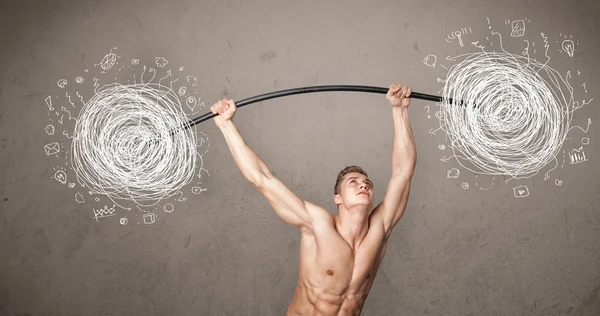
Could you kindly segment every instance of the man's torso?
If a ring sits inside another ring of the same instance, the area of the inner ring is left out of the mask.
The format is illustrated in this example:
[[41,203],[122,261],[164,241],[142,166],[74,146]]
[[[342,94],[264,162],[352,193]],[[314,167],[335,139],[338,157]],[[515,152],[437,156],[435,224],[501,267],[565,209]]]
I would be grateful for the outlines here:
[[334,218],[326,211],[322,210],[322,216],[314,217],[312,230],[303,230],[300,245],[300,258],[299,281],[293,298],[288,310],[288,315],[359,315],[369,292],[387,246],[383,226],[370,222],[367,234],[362,243],[356,246],[354,251],[336,230]]

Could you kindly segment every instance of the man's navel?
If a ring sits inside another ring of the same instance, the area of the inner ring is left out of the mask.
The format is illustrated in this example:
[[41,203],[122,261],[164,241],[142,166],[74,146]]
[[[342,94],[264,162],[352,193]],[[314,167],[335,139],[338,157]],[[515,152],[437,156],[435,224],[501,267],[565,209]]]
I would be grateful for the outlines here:
[[327,270],[327,274],[330,276],[333,276],[334,274],[333,270]]

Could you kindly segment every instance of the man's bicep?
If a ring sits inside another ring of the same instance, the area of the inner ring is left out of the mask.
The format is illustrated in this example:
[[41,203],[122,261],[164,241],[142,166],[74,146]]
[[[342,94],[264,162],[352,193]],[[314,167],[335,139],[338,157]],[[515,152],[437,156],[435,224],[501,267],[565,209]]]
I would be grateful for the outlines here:
[[380,220],[384,227],[386,235],[389,235],[404,213],[407,203],[410,190],[410,177],[401,175],[396,175],[391,178],[383,201],[380,204],[373,212],[373,217]]
[[257,185],[258,190],[263,194],[278,216],[285,222],[293,226],[300,228],[310,228],[312,221],[309,212],[307,211],[306,202],[298,197],[286,186],[278,179],[272,175],[264,178],[259,185]]

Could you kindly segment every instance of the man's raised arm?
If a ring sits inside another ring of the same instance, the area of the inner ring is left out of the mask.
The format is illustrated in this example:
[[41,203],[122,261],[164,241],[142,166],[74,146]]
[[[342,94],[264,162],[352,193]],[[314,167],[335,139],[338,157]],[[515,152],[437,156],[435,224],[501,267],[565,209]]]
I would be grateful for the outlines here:
[[391,231],[401,218],[405,210],[407,204],[410,188],[410,182],[412,178],[416,164],[416,148],[412,132],[411,125],[408,114],[408,107],[410,103],[410,96],[412,89],[406,86],[394,84],[390,86],[386,97],[392,106],[392,113],[394,129],[394,136],[392,154],[392,174],[384,199],[374,212],[374,217],[381,219],[388,238]]
[[232,154],[233,158],[244,177],[251,183],[263,194],[280,218],[285,222],[299,228],[312,229],[312,221],[306,207],[307,202],[302,200],[297,197],[278,179],[274,177],[268,167],[246,143],[236,127],[233,123],[232,119],[237,109],[233,100],[225,98],[216,103],[211,107],[211,111],[215,114],[220,114],[214,120],[216,124],[222,132]]

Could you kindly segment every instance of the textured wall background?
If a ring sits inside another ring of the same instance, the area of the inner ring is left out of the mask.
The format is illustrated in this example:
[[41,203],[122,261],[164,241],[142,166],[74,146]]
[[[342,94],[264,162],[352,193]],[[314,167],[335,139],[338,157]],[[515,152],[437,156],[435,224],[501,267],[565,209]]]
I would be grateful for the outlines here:
[[[204,175],[201,194],[191,194],[191,184],[182,189],[185,203],[172,196],[149,211],[124,202],[132,211],[116,208],[117,216],[95,220],[93,210],[114,204],[104,196],[90,196],[78,185],[73,189],[53,178],[58,167],[64,168],[70,182],[73,175],[60,157],[45,154],[43,145],[57,141],[70,146],[58,125],[54,136],[44,132],[49,115],[46,97],[56,98],[56,108],[69,105],[57,81],[64,78],[73,89],[77,75],[86,79],[80,91],[89,99],[93,78],[124,83],[137,71],[101,74],[98,64],[115,46],[120,66],[128,66],[132,57],[149,66],[160,56],[170,61],[167,68],[198,77],[195,92],[208,106],[224,95],[237,100],[272,91],[310,85],[349,84],[387,87],[392,81],[411,85],[416,92],[439,94],[445,56],[478,51],[470,42],[490,36],[487,23],[504,36],[506,50],[520,55],[526,38],[537,43],[537,60],[544,62],[542,32],[549,38],[550,64],[564,77],[569,70],[576,101],[595,99],[575,113],[571,124],[586,128],[589,119],[592,123],[587,134],[575,128],[562,145],[566,153],[582,146],[588,161],[570,165],[569,158],[557,157],[558,168],[544,181],[549,165],[532,178],[506,182],[508,177],[477,176],[454,161],[440,161],[451,150],[443,131],[436,132],[435,103],[413,100],[410,113],[418,151],[418,163],[407,210],[392,236],[388,251],[362,314],[371,315],[600,315],[600,208],[597,135],[600,58],[600,6],[597,1],[209,1],[64,1],[3,1],[0,10],[0,315],[284,315],[297,283],[299,232],[279,219],[262,196],[240,174],[219,131],[211,120],[197,127],[211,142],[203,164],[210,176]],[[331,191],[338,171],[350,164],[362,165],[375,183],[376,201],[381,201],[391,172],[392,112],[383,95],[355,93],[319,93],[275,99],[240,109],[234,120],[248,144],[298,196],[335,212]],[[510,38],[511,21],[528,18],[524,38]],[[571,36],[577,48],[571,59],[560,47],[565,36]],[[445,37],[463,27],[471,30],[463,35],[464,47]],[[515,199],[514,186],[527,185],[530,196]],[[439,58],[435,69],[422,62],[431,53]],[[151,211],[158,216],[154,224],[145,224],[141,217]],[[452,167],[462,172],[457,179],[446,177]],[[87,203],[78,203],[74,196],[81,191]],[[175,207],[171,214],[163,211],[167,201]],[[588,137],[591,142],[583,147],[580,138]],[[128,218],[128,225],[119,224],[120,218]]]

